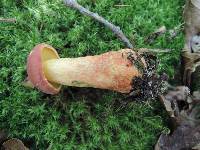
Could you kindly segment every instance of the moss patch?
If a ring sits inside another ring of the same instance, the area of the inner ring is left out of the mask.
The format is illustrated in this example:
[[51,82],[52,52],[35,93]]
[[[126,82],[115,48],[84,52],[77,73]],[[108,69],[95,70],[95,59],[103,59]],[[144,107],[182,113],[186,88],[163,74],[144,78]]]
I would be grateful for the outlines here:
[[[9,18],[13,17],[17,19],[17,23],[0,23],[0,128],[8,130],[10,137],[14,137],[22,139],[26,143],[34,149],[45,149],[49,147],[53,149],[127,149],[145,150],[151,149],[156,142],[159,134],[167,130],[164,124],[163,110],[158,102],[149,102],[140,104],[132,102],[124,107],[122,103],[116,103],[116,99],[119,99],[120,95],[114,92],[106,91],[100,94],[95,90],[90,90],[80,97],[80,88],[64,88],[63,92],[56,96],[50,96],[42,93],[37,90],[27,89],[21,85],[26,76],[25,70],[26,64],[26,59],[31,50],[36,44],[45,42],[55,47],[61,57],[74,57],[99,54],[112,50],[118,50],[125,47],[108,28],[106,29],[98,23],[87,17],[83,16],[78,12],[64,6],[61,0],[20,0],[14,1],[0,0],[0,17]],[[174,68],[178,63],[180,50],[183,46],[183,36],[180,32],[173,41],[168,41],[167,33],[160,37],[151,45],[144,44],[145,37],[156,29],[163,25],[170,29],[182,24],[182,7],[184,2],[181,0],[176,1],[172,0],[163,1],[157,0],[91,0],[80,0],[79,2],[84,6],[95,12],[97,12],[115,24],[120,26],[127,36],[137,47],[172,49],[171,54],[163,54],[159,56],[161,63],[159,67],[160,72],[167,72],[172,78],[174,74]],[[131,6],[123,7],[117,7],[116,4],[126,4]]]

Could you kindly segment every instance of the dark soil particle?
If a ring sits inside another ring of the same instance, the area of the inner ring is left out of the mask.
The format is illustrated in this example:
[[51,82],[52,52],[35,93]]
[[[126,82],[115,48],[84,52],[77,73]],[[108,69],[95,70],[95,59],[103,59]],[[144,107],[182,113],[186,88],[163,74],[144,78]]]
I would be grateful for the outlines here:
[[[155,99],[161,94],[165,91],[165,84],[168,79],[168,76],[165,74],[161,74],[160,76],[157,72],[157,66],[159,62],[158,63],[157,57],[152,54],[144,53],[142,54],[138,54],[138,59],[136,60],[132,58],[134,57],[128,57],[129,60],[132,61],[135,66],[137,66],[142,74],[142,77],[137,77],[133,78],[132,83],[132,89],[130,93],[130,97],[131,96],[137,101],[144,101],[152,99],[152,100]],[[145,67],[141,67],[141,58],[143,57],[145,59],[147,66]],[[139,67],[138,65],[139,63]]]

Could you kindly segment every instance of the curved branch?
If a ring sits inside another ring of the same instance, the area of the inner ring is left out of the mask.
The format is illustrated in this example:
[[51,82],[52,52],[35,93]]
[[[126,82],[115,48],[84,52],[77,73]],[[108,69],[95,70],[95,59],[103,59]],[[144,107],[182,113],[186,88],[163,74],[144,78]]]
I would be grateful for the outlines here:
[[68,6],[79,11],[79,12],[96,20],[101,23],[105,26],[112,30],[113,33],[123,42],[124,42],[127,47],[133,49],[133,46],[127,38],[123,33],[121,29],[120,28],[120,27],[114,25],[102,17],[100,16],[96,13],[94,13],[90,11],[82,6],[75,0],[64,0],[64,3]]

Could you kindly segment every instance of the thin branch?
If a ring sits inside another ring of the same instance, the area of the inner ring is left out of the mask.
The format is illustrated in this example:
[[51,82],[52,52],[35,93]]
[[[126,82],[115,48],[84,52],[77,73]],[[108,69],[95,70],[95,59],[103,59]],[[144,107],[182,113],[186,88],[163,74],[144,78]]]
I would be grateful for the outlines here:
[[0,18],[0,22],[2,22],[15,23],[16,21],[16,19],[12,18]]
[[117,5],[113,5],[116,7],[128,7],[132,5],[128,5],[120,4],[122,5],[119,4]]
[[169,53],[173,51],[170,49],[154,49],[144,48],[140,48],[138,51],[138,52],[143,53],[147,52],[146,53],[150,52],[151,53]]
[[64,0],[64,3],[68,6],[79,11],[81,13],[94,19],[103,24],[110,29],[111,29],[114,34],[116,34],[119,39],[121,39],[122,43],[123,41],[127,47],[133,49],[133,46],[127,38],[123,33],[120,28],[120,27],[114,25],[100,16],[96,13],[94,13],[90,11],[82,6],[75,0]]
[[147,36],[145,39],[145,43],[147,44],[151,44],[160,36],[167,32],[167,30],[165,26],[161,26],[160,28],[156,29],[157,30]]

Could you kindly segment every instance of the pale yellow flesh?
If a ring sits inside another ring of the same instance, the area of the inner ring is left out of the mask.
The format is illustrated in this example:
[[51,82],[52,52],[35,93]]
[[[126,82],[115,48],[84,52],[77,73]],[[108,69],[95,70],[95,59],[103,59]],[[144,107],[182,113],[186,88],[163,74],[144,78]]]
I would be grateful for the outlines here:
[[[46,78],[50,81],[54,83],[58,83],[64,85],[72,86],[85,87],[93,87],[93,85],[89,85],[89,83],[86,83],[80,79],[84,75],[80,73],[82,73],[86,74],[86,77],[89,81],[92,72],[90,71],[89,70],[93,68],[91,63],[85,60],[83,61],[82,62],[80,58],[62,58],[60,59],[49,60],[47,61],[42,65],[45,67],[43,67]],[[88,77],[87,76],[88,73]]]
[[[43,48],[41,52],[42,54],[41,53],[42,58],[42,62],[45,62],[49,60],[58,60],[60,58],[55,50],[51,48],[46,47],[44,48]],[[48,80],[51,84],[53,86],[57,89],[61,87],[61,85],[55,82],[52,82]],[[45,68],[43,64],[43,66],[43,70],[44,70],[46,69]],[[46,75],[44,76],[48,79],[46,76]],[[44,71],[44,73],[45,75],[45,71]]]

